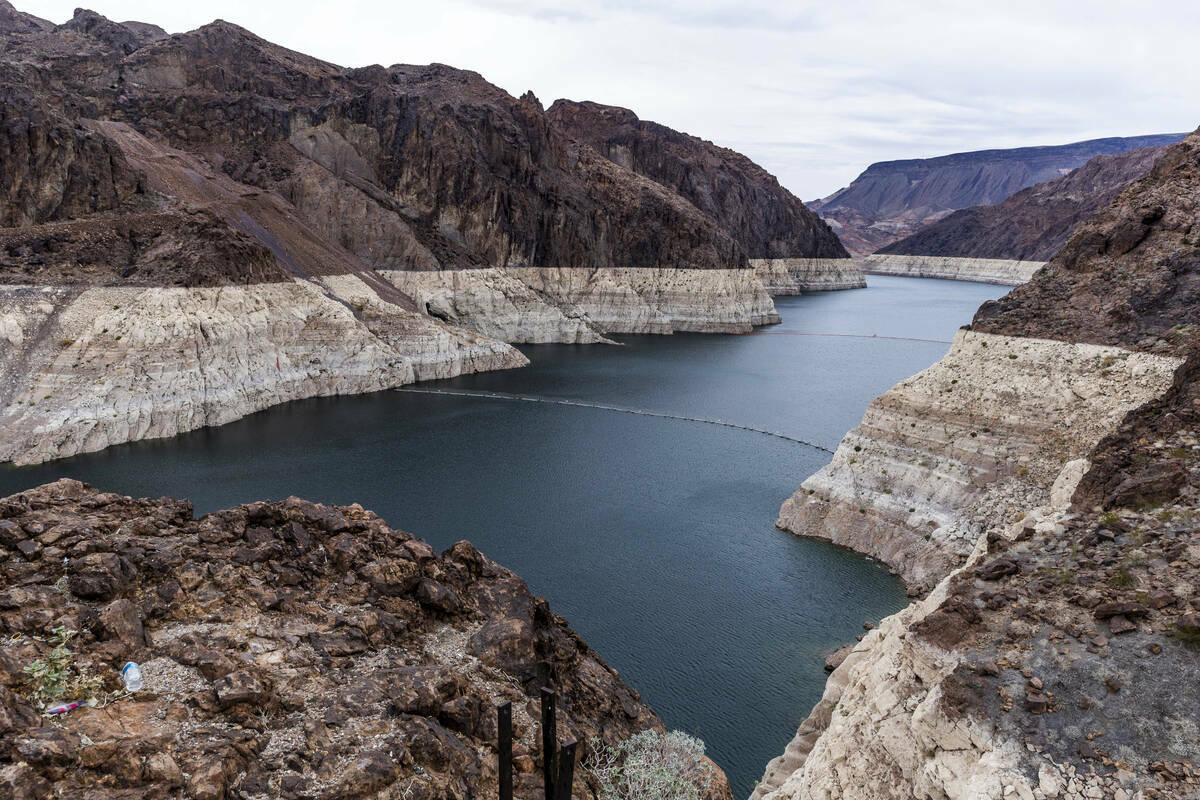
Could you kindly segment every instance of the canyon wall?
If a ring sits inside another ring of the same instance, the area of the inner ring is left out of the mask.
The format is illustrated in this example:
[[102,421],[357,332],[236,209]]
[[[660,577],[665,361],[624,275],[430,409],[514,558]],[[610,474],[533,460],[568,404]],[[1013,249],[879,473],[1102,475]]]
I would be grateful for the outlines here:
[[916,255],[896,255],[874,254],[859,260],[863,271],[868,274],[960,280],[1014,286],[1028,281],[1046,262]]
[[756,326],[780,321],[770,297],[755,274],[747,270],[608,269],[604,270],[512,268],[429,272],[385,271],[381,273],[436,317],[509,342],[543,342],[587,343],[603,341],[605,333],[747,332]]
[[1145,176],[1073,233],[1066,246],[1027,282],[1000,300],[984,304],[943,360],[875,401],[829,465],[782,506],[780,524],[804,535],[827,537],[883,559],[925,597],[866,634],[831,677],[823,696],[783,755],[769,763],[754,800],[860,798],[895,799],[1194,798],[1200,785],[1200,654],[1200,534],[1194,522],[1200,512],[1200,340],[1195,321],[1200,302],[1200,253],[1193,244],[1200,197],[1200,133],[1170,148]]
[[798,258],[847,259],[848,254],[830,227],[761,167],[740,153],[656,123],[639,119],[633,111],[619,107],[560,99],[547,110],[550,118],[567,135],[590,146],[611,161],[671,189],[716,220],[750,259]]
[[805,481],[795,495],[783,504],[777,526],[796,533],[825,538],[878,559],[903,577],[911,590],[923,593],[964,561],[983,532],[1011,521],[1019,512],[1048,503],[1052,484],[1066,464],[1085,457],[1131,411],[1167,390],[1181,358],[1131,352],[1122,348],[987,334],[963,329],[942,361],[902,382],[870,404],[860,425],[842,440],[830,464]]
[[220,425],[275,404],[301,398],[375,391],[421,380],[524,365],[527,359],[510,346],[382,302],[368,290],[344,298],[305,281],[205,288],[0,286],[0,334],[6,342],[0,359],[0,424],[6,432],[0,444],[0,460],[26,464],[100,449],[121,442],[167,436],[209,425]]

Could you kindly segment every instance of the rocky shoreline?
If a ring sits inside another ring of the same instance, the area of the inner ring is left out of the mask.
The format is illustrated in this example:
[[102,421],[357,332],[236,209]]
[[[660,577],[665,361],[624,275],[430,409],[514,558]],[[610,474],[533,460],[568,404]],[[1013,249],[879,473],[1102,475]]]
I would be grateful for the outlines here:
[[867,284],[859,260],[845,258],[774,258],[770,259],[750,259],[750,264],[770,296],[797,295],[809,292],[835,291],[860,288],[865,288]]
[[508,268],[504,269],[416,272],[387,271],[382,274],[435,317],[508,342],[555,343],[602,343],[606,334],[670,334],[676,332],[743,333],[761,325],[780,322],[770,295],[752,270]]
[[969,555],[982,533],[1033,507],[1050,505],[1055,481],[1080,477],[1083,458],[1133,410],[1166,391],[1182,358],[1130,352],[1121,348],[995,335],[965,330],[958,332],[948,354],[935,365],[905,381],[871,403],[860,426],[843,438],[830,464],[805,481],[793,497],[784,502],[777,526],[795,533],[824,538],[877,559],[901,576],[913,593],[925,593]]
[[873,402],[861,426],[847,437],[833,462],[782,507],[780,524],[805,535],[826,536],[886,560],[924,597],[867,634],[831,675],[825,694],[783,755],[769,763],[753,799],[904,798],[1193,798],[1200,794],[1200,690],[1200,600],[1200,532],[1200,346],[1195,337],[1196,279],[1200,263],[1191,242],[1197,204],[1200,133],[1170,148],[1147,175],[1076,232],[1050,263],[1003,299],[985,304],[944,360]]

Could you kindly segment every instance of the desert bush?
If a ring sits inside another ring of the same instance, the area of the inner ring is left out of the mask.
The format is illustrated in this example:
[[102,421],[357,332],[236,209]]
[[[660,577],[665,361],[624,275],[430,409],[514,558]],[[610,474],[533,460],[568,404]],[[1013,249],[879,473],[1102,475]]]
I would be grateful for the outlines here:
[[712,778],[712,767],[704,758],[704,742],[681,731],[667,733],[645,731],[627,739],[614,749],[593,738],[590,770],[599,783],[601,800],[699,800],[704,797]]

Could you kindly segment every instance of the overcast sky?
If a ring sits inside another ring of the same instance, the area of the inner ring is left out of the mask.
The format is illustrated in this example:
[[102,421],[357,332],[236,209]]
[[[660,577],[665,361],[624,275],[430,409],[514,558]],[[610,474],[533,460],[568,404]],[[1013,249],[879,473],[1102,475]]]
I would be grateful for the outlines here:
[[[589,0],[219,0],[93,0],[91,8],[113,19],[152,22],[176,33],[222,17],[275,42],[342,65],[440,62],[475,70],[516,96],[531,88],[547,107],[555,98],[588,99],[632,108],[641,116],[739,150],[763,165],[804,200],[824,196],[849,182],[871,162],[987,148],[1061,143],[1105,136],[1188,131],[1200,124],[1200,3],[1036,0],[888,2],[884,0],[773,1],[769,0]],[[59,23],[67,20],[82,0],[13,0],[18,8]]]

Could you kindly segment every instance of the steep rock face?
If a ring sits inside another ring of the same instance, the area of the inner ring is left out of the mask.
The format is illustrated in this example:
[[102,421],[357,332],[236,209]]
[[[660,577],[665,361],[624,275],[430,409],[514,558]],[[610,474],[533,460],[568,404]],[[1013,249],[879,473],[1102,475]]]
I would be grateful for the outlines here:
[[117,209],[132,200],[137,188],[137,176],[126,164],[118,147],[105,138],[81,129],[22,87],[0,84],[0,228],[27,225]]
[[1200,749],[1197,635],[1200,630],[1194,591],[1200,576],[1200,537],[1187,521],[1200,505],[1199,441],[1194,432],[1197,370],[1193,367],[1170,399],[1153,406],[1184,417],[1190,429],[1149,424],[1165,449],[1149,444],[1127,446],[1150,415],[1133,413],[1111,440],[1138,463],[1123,474],[1125,481],[1175,460],[1180,450],[1192,453],[1167,503],[1141,512],[1122,506],[1129,500],[1111,495],[1104,505],[1083,513],[1067,513],[1067,504],[1089,494],[1088,480],[1098,472],[1115,478],[1111,470],[1096,464],[1076,487],[1080,471],[1057,482],[1056,506],[1034,508],[1013,524],[996,526],[980,539],[964,567],[945,578],[929,596],[872,630],[831,677],[825,695],[783,756],[771,763],[753,798],[783,799],[844,797],[903,798],[1194,798],[1200,777],[1194,768]]
[[866,284],[859,259],[829,258],[775,258],[771,259],[751,259],[751,265],[770,295],[797,295],[806,292],[829,291],[859,288],[865,288]]
[[[1023,355],[1066,350],[1099,355],[1088,378],[1079,360],[1058,363],[1046,358],[1027,376],[1046,389],[1065,382],[1074,398],[1057,403],[1086,409],[1094,427],[1079,438],[1081,420],[1062,419],[1054,408],[1026,408],[1024,426],[1048,427],[1030,443],[1047,450],[1012,476],[980,487],[1019,487],[1000,495],[1000,514],[978,506],[978,535],[927,597],[868,634],[833,675],[824,697],[784,755],[770,764],[756,797],[783,798],[1193,798],[1198,790],[1200,639],[1200,541],[1194,521],[1200,509],[1200,360],[1195,335],[1197,262],[1191,240],[1200,175],[1200,137],[1193,135],[1167,151],[1152,171],[1076,232],[1049,265],[1000,301],[985,304],[961,341],[1007,341],[1018,368]],[[952,395],[966,382],[969,401],[953,406],[971,413],[974,399],[1022,385],[1009,371],[976,356],[969,366],[988,374],[941,387]],[[924,435],[924,450],[953,466],[974,448],[944,422],[940,439]],[[862,448],[861,464],[829,471],[855,476],[881,475],[897,466],[885,447]],[[895,486],[872,477],[855,498],[865,509],[889,502]],[[953,366],[955,351],[946,360],[905,384],[920,384]],[[880,429],[878,400],[860,431]],[[896,414],[886,429],[902,433],[906,419]],[[926,491],[947,475],[922,478]],[[1112,407],[1112,377],[1123,385]],[[838,529],[848,539],[861,539],[845,524]],[[931,570],[926,583],[937,581],[944,567]],[[883,541],[903,548],[904,534]],[[1010,398],[1014,417],[1025,400]]]
[[571,143],[553,126],[535,97],[513,98],[475,73],[440,65],[345,70],[280,48],[230,24],[220,22],[144,46],[121,61],[126,90],[111,100],[98,87],[80,87],[108,104],[109,115],[169,137],[173,145],[195,152],[219,150],[222,168],[235,179],[288,194],[296,151],[399,215],[428,249],[446,259],[445,267],[526,265],[744,267],[744,256],[714,221],[676,195]]
[[806,536],[820,536],[877,558],[902,576],[913,592],[925,592],[965,559],[983,531],[1005,523],[1028,508],[1046,504],[1053,481],[1067,463],[1086,456],[1103,437],[1115,430],[1127,413],[1167,390],[1181,359],[1114,348],[961,331],[944,359],[873,401],[859,426],[842,440],[831,463],[803,483],[799,491],[782,505],[778,526]]
[[1132,346],[1157,352],[1183,354],[1193,349],[1196,309],[1200,307],[1200,229],[1197,224],[1200,201],[1200,133],[1194,133],[1165,153],[1145,177],[1129,186],[1113,204],[1076,229],[1065,246],[1038,275],[1036,280],[981,308],[972,324],[976,330]]
[[567,343],[584,344],[604,341],[603,337],[585,320],[541,295],[508,270],[487,268],[471,270],[404,271],[385,271],[381,273],[433,316],[508,342],[531,343]]
[[779,317],[760,277],[746,270],[708,270],[698,273],[682,270],[637,269],[603,270],[513,268],[426,272],[389,271],[382,273],[433,316],[506,341],[539,343],[552,342],[587,343],[605,341],[605,334],[627,333],[722,332],[749,332],[753,327],[778,322]]
[[339,292],[301,281],[199,288],[0,286],[0,332],[5,344],[0,359],[0,461],[32,463],[100,449],[116,443],[172,435],[209,425],[220,425],[275,404],[307,397],[376,391],[424,379],[450,377],[466,372],[522,366],[528,361],[510,346],[388,304],[351,276],[325,279]]
[[861,259],[862,270],[868,274],[959,280],[1014,286],[1028,282],[1039,269],[1045,266],[1045,262],[997,259],[915,255],[873,254]]
[[[496,781],[496,705],[513,703],[516,796],[531,796],[540,789],[542,757],[536,699],[542,685],[558,691],[558,736],[613,744],[637,731],[662,728],[661,722],[580,637],[517,577],[463,541],[441,554],[358,506],[321,506],[295,498],[277,503],[253,503],[194,519],[188,501],[131,499],[64,479],[0,501],[0,704],[0,782],[9,797],[100,796],[444,798],[494,796]],[[99,681],[89,689],[103,707],[76,709],[52,725],[40,713],[39,698],[22,669],[49,655],[52,627],[73,630],[68,683],[84,670]],[[117,695],[119,669],[127,659],[140,662],[146,688],[130,696]],[[595,798],[596,787],[577,771],[574,798]],[[729,798],[725,777],[717,772],[708,797]]]
[[1097,156],[1066,175],[1022,190],[995,205],[981,205],[957,211],[878,251],[882,254],[1032,261],[1047,261],[1066,243],[1074,228],[1111,203],[1129,183],[1145,175],[1168,147],[1163,146],[1140,148],[1118,154]]
[[848,187],[809,205],[831,224],[851,252],[864,255],[900,239],[958,209],[998,203],[1022,189],[1061,176],[1081,166],[1096,155],[1121,153],[1133,149],[1173,144],[1183,138],[1183,134],[1160,135],[1092,140],[1068,145],[968,152],[926,159],[913,159],[873,164]]
[[769,295],[751,270],[709,270],[698,276],[683,270],[620,269],[591,271],[583,270],[519,269],[510,271],[523,282],[570,314],[576,314],[602,333],[672,333],[676,331],[705,332],[748,332],[752,327],[780,322]]
[[672,189],[713,218],[729,233],[749,258],[844,258],[849,256],[830,228],[778,183],[774,177],[741,154],[653,122],[643,121],[628,109],[589,102],[558,100],[547,110],[552,121],[574,139],[586,143],[616,163]]

